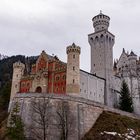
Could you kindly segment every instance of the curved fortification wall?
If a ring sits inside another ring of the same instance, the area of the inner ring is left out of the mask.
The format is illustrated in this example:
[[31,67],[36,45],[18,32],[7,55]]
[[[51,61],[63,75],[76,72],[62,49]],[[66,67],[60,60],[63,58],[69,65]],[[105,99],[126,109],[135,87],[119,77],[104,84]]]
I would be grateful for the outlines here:
[[61,131],[60,127],[57,127],[57,124],[59,124],[59,120],[57,115],[57,111],[61,109],[62,105],[60,108],[60,103],[64,102],[67,106],[66,110],[68,118],[70,125],[68,129],[68,140],[80,140],[84,135],[93,125],[96,121],[97,119],[104,110],[113,112],[118,113],[122,115],[126,115],[130,117],[137,118],[139,116],[135,116],[129,113],[124,112],[116,109],[110,108],[104,105],[82,98],[66,95],[47,94],[43,93],[23,93],[21,94],[17,94],[12,103],[12,107],[11,110],[13,107],[15,102],[18,102],[20,107],[20,112],[19,112],[22,118],[25,125],[26,135],[28,138],[32,137],[31,126],[37,127],[38,124],[35,124],[35,122],[33,122],[33,118],[37,118],[39,116],[34,112],[33,111],[32,106],[32,102],[40,103],[43,105],[45,99],[47,103],[49,97],[49,103],[50,107],[49,112],[51,113],[51,117],[49,117],[49,124],[47,130],[48,128],[48,139],[52,139],[55,140],[59,139],[60,135],[61,135]]

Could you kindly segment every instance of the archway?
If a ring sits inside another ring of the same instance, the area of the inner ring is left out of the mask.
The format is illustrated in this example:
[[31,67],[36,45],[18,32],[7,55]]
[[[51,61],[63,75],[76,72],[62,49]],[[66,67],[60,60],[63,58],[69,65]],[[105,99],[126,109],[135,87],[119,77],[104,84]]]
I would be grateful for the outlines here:
[[42,88],[39,86],[38,86],[35,91],[37,93],[41,93],[42,92]]

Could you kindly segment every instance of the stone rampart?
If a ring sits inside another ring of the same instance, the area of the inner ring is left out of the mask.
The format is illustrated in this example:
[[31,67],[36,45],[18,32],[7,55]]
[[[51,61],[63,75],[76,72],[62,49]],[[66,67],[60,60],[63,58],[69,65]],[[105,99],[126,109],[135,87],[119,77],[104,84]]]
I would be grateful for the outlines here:
[[[24,93],[20,94],[19,92],[14,99],[13,103],[14,105],[14,102],[19,102],[20,108],[20,112],[23,120],[25,124],[26,129],[28,130],[32,122],[30,115],[31,117],[31,105],[30,105],[32,100],[36,100],[36,101],[42,98],[42,97],[49,98],[53,107],[54,107],[52,110],[53,114],[55,114],[56,109],[60,101],[64,101],[68,103],[70,108],[72,123],[73,121],[72,125],[71,134],[70,132],[68,140],[79,140],[83,137],[85,133],[89,131],[90,129],[94,124],[100,115],[104,110],[116,113],[130,117],[140,119],[140,116],[139,116],[129,113],[124,112],[116,109],[110,108],[104,105],[86,99],[73,96],[65,95],[48,94],[42,93],[44,94],[38,93]],[[48,139],[52,139],[55,140],[59,139],[60,135],[59,130],[56,128],[51,128]],[[30,131],[27,131],[27,136],[30,137],[31,137],[31,135]],[[53,122],[55,122],[54,119]]]

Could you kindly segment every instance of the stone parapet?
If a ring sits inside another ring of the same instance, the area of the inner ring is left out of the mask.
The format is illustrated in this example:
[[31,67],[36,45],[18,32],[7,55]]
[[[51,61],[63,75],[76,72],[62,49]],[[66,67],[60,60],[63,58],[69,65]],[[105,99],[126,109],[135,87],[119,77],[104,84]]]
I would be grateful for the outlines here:
[[16,99],[21,98],[19,99],[34,98],[39,98],[44,97],[44,94],[46,98],[58,99],[59,100],[64,100],[76,102],[81,104],[85,104],[89,106],[93,106],[98,107],[106,111],[108,111],[122,115],[138,119],[140,119],[140,115],[135,114],[126,112],[124,111],[122,111],[118,109],[112,108],[107,106],[91,100],[76,96],[74,96],[78,94],[76,92],[74,95],[74,93],[71,95],[65,95],[61,94],[59,95],[51,93],[52,94],[42,93],[18,93],[15,98]]
[[[130,117],[137,119],[140,119],[140,116],[115,109],[109,107],[99,103],[80,97],[76,96],[75,97],[76,93],[71,95],[62,95],[42,93],[17,93],[12,103],[12,108],[15,102],[17,102],[19,103],[20,109],[20,113],[22,118],[25,125],[25,130],[29,130],[25,132],[27,137],[31,137],[32,134],[29,129],[32,124],[32,120],[31,116],[33,113],[31,107],[31,103],[32,101],[36,101],[36,102],[40,101],[44,98],[47,100],[49,97],[52,108],[51,112],[53,115],[56,114],[56,110],[58,110],[58,107],[60,103],[65,102],[69,105],[70,111],[70,119],[72,119],[72,122],[70,132],[68,138],[68,140],[79,140],[84,136],[86,132],[88,132],[95,123],[98,118],[103,111],[107,111],[111,112]],[[57,122],[56,116],[49,122],[51,127],[49,127],[49,131],[50,133],[48,137],[49,139],[58,140],[60,137],[61,132],[60,129],[57,128],[52,125],[52,123]],[[58,133],[53,133],[53,132],[57,132]]]

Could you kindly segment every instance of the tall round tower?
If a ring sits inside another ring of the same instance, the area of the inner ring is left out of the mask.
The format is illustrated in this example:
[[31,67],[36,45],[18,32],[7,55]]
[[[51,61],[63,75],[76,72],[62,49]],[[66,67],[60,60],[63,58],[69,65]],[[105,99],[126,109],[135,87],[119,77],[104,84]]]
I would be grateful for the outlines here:
[[104,98],[105,96],[105,103],[110,106],[112,106],[112,95],[111,93],[112,83],[113,67],[113,47],[115,39],[115,36],[111,33],[108,30],[110,18],[106,15],[105,15],[100,12],[101,13],[94,17],[93,16],[92,22],[93,20],[94,33],[89,34],[88,37],[88,41],[91,47],[91,73],[103,78],[106,79],[106,92]]
[[77,46],[73,43],[70,47],[69,45],[66,50],[67,54],[67,70],[66,85],[66,93],[80,93],[80,67],[79,69],[80,65],[80,51],[81,51],[79,46]]
[[20,91],[20,82],[21,78],[23,75],[25,67],[25,65],[19,61],[17,63],[16,61],[13,65],[13,73],[12,82],[11,93],[10,100],[9,109],[11,104],[11,103],[13,99],[16,94],[16,93]]

